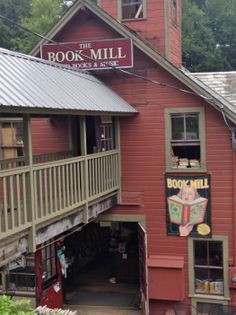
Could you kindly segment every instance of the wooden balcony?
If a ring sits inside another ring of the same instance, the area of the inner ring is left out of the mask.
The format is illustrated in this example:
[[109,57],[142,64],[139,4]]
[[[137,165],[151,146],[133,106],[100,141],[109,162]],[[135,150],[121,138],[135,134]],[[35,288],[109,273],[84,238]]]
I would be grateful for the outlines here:
[[54,156],[54,161],[50,161],[50,156],[46,159],[39,156],[33,158],[34,163],[27,166],[22,158],[7,160],[0,164],[0,241],[8,237],[14,236],[18,233],[31,231],[31,241],[35,243],[36,232],[39,227],[45,226],[49,222],[53,222],[77,209],[83,212],[83,219],[85,224],[90,218],[88,211],[89,204],[99,199],[105,198],[111,194],[117,194],[120,188],[119,167],[119,150],[110,151],[82,156],[72,157],[64,155],[56,160]]

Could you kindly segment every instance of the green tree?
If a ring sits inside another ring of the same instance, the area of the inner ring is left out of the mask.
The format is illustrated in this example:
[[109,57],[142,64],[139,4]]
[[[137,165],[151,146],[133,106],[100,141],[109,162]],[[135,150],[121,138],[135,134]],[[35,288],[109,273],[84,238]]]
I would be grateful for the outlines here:
[[182,27],[183,35],[182,40],[183,62],[184,66],[191,71],[220,71],[230,68],[226,58],[223,54],[222,50],[218,48],[217,42],[213,31],[210,26],[209,19],[207,15],[201,7],[204,6],[203,0],[182,0]]
[[209,19],[209,25],[211,28],[217,43],[217,49],[221,51],[222,55],[225,56],[229,66],[224,70],[236,70],[236,52],[235,54],[236,48],[236,0],[205,0],[204,9]]
[[[21,25],[25,28],[33,32],[43,35],[47,33],[47,32],[52,26],[61,16],[64,9],[64,3],[60,0],[31,0],[30,15],[26,16],[21,19]],[[30,51],[33,47],[40,39],[37,35],[26,31],[24,37],[19,36],[13,39],[12,42],[15,49],[26,53]]]
[[[19,23],[23,17],[27,16],[30,9],[30,4],[31,0],[0,0],[0,14],[5,17],[17,23]],[[25,36],[23,30],[2,19],[0,19],[0,47],[3,47],[8,49],[12,49],[12,43],[11,41],[13,38]]]

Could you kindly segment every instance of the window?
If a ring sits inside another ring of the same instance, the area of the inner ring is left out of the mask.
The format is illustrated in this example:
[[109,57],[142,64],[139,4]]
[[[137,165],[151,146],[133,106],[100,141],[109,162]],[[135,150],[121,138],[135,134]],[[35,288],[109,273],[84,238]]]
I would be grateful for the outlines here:
[[173,170],[182,171],[195,171],[200,169],[205,170],[205,158],[204,154],[205,150],[205,142],[204,113],[203,109],[197,108],[195,109],[181,109],[175,110],[167,109],[166,112],[166,149],[167,171]]
[[101,121],[100,130],[100,141],[101,151],[106,151],[115,149],[114,148],[114,129],[111,116],[109,119],[102,117]]
[[115,149],[115,141],[114,137],[115,133],[115,127],[112,116],[108,116],[96,117],[89,116],[87,117],[86,118],[86,123],[87,149],[87,153],[89,154],[106,151]]
[[174,24],[177,25],[178,21],[178,13],[177,4],[177,0],[172,0],[171,7],[171,17]]
[[[190,293],[191,297],[204,297],[208,299],[217,299],[217,297],[221,299],[225,298],[227,299],[229,295],[228,282],[228,250],[227,237],[213,237],[213,239],[193,239],[189,238],[189,283]],[[206,301],[203,302],[207,303]]]
[[43,248],[42,249],[42,272],[43,282],[43,286],[46,287],[56,278],[57,270],[56,265],[55,246],[54,244],[51,244]]
[[144,6],[144,1],[146,0],[120,0],[121,2],[121,18],[122,20],[137,19],[141,19],[145,17]]
[[6,118],[5,119],[1,118],[0,123],[0,159],[9,159],[18,157],[23,156],[23,124],[22,119],[18,119],[16,118],[11,120]]

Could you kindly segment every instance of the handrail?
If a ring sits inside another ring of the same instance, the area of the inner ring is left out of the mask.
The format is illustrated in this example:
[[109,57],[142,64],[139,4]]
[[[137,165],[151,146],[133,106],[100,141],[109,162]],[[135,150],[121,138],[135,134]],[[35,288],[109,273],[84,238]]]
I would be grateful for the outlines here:
[[[17,168],[0,171],[0,213],[1,217],[0,224],[0,240],[5,237],[15,234],[28,229],[33,219],[36,227],[50,220],[57,220],[59,216],[64,215],[76,209],[81,209],[85,215],[89,213],[88,206],[93,202],[119,190],[119,154],[118,150],[112,150],[83,156],[79,156],[45,163],[35,164],[31,166],[24,166]],[[30,197],[32,198],[29,204]]]

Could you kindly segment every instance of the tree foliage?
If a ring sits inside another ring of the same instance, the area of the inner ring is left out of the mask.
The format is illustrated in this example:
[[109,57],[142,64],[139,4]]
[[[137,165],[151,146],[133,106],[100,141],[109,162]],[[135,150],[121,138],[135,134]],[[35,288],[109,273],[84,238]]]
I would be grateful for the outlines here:
[[215,71],[236,70],[235,48],[236,44],[236,0],[182,0],[182,20],[183,38],[182,42],[183,58],[183,63],[190,71]]
[[13,300],[9,297],[4,295],[0,297],[0,314],[5,315],[33,315],[34,313],[34,312],[30,306],[30,302],[27,300],[23,300],[19,301],[17,300]]
[[[60,18],[64,7],[61,0],[31,0],[30,13],[28,16],[23,16],[21,19],[21,24],[24,28],[36,33],[43,35],[45,35],[56,21]],[[18,37],[14,39],[14,43],[15,49],[23,52],[29,52],[40,39],[37,35],[26,31],[24,38]]]
[[[5,17],[17,23],[21,23],[21,18],[27,15],[30,9],[30,0],[0,0],[0,14]],[[24,33],[23,30],[8,22],[4,20],[0,19],[0,47],[3,47],[8,49],[12,49],[13,48],[12,39],[13,41],[16,37],[20,38],[24,37]]]
[[[67,6],[67,1],[59,0],[0,0],[0,9],[1,15],[17,23],[13,24],[0,18],[0,47],[2,47],[26,53],[29,52],[40,39],[37,35],[27,31],[27,29],[38,34],[45,35],[52,26],[62,15]],[[23,28],[19,27],[17,24],[22,26]]]

